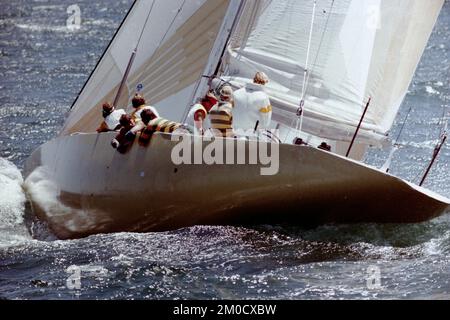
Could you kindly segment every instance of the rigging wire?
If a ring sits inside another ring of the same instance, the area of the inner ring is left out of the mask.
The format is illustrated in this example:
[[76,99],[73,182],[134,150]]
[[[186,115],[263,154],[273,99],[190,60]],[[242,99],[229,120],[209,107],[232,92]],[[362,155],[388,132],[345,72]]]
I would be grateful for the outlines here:
[[155,0],[153,1],[148,14],[145,21],[144,25],[140,33],[136,47],[136,51],[137,50],[139,45],[141,41],[147,25],[150,17],[153,10],[154,5],[156,1],[157,0]]
[[71,111],[75,106],[79,100],[80,97],[98,69],[101,63],[109,50],[116,39],[119,32],[122,28],[129,17],[134,8],[138,1],[139,0],[134,0],[134,1],[123,20],[121,22],[119,28],[117,28],[111,40],[110,40],[108,45],[103,52],[100,58],[97,62],[95,67],[91,72],[88,78],[85,82],[82,88],[77,95],[72,104],[70,108]]
[[[332,0],[330,7],[327,13],[327,18],[324,26],[322,32],[321,39],[319,45],[312,67],[311,71],[314,71],[317,65],[317,61],[322,48],[323,43],[327,29],[328,29],[330,18],[334,8],[335,0]],[[297,115],[301,113],[302,121],[303,119],[304,112],[302,104],[304,104],[304,95],[306,95],[306,91],[309,83],[312,72],[308,72],[307,66],[305,66],[305,73],[307,76],[303,83],[302,96],[300,107],[302,110],[298,109]],[[286,142],[289,136],[293,129],[296,120],[294,118],[285,137],[284,142]],[[311,25],[311,29],[310,38],[312,35],[312,31],[314,22],[315,12],[317,1],[315,0],[314,3],[313,16]],[[308,52],[310,49],[310,42],[308,46]],[[297,128],[298,126],[298,117],[297,119]],[[301,123],[301,128],[303,125]]]
[[317,1],[315,0],[313,6],[312,16],[309,35],[308,42],[307,52],[306,57],[304,73],[304,77],[303,81],[301,97],[301,98],[303,102],[306,92],[306,82],[308,77],[309,71],[309,64],[312,39],[314,28],[314,24],[316,15],[316,11]]
[[154,0],[147,15],[144,25],[142,29],[135,47],[132,53],[125,71],[120,84],[116,95],[113,104],[116,107],[119,102],[123,89],[125,86],[132,67],[137,54],[140,43],[153,9],[156,0]]
[[181,5],[178,9],[176,14],[172,20],[162,39],[161,40],[158,45],[158,49],[161,46],[165,39],[172,27],[179,15],[182,11],[186,2],[186,0],[184,0]]
[[400,145],[399,142],[402,135],[407,122],[412,111],[413,106],[411,105],[402,123],[402,125],[396,138],[392,146],[393,146],[388,158],[385,163],[381,168],[380,170],[389,173],[393,159],[395,154],[399,149]]
[[405,127],[408,121],[408,120],[413,108],[411,105],[406,115],[399,132],[394,143],[394,146],[399,146],[399,141],[403,133]]
[[433,157],[430,164],[425,168],[421,171],[418,174],[415,179],[415,181],[419,179],[422,174],[423,176],[421,183],[420,181],[420,186],[422,186],[428,174],[438,155],[445,143],[447,139],[448,129],[448,120],[446,115],[448,106],[447,107],[444,103],[443,106],[443,112],[441,117],[438,123],[441,126],[439,134],[438,141],[434,149]]
[[447,112],[448,105],[447,107],[444,103],[442,106],[443,107],[442,114],[441,118],[440,123],[442,126],[441,132],[441,136],[445,134],[447,132],[448,126],[448,120],[446,116]]
[[311,76],[314,72],[317,65],[318,58],[321,51],[326,32],[328,28],[330,18],[332,14],[334,8],[335,0],[332,0],[325,25],[322,33],[321,38],[317,52],[315,58],[314,62],[312,65],[312,67],[311,72],[308,73],[308,77],[306,83],[307,87],[309,84]]
[[305,104],[306,86],[306,82],[308,77],[309,71],[309,64],[312,39],[314,29],[314,25],[316,14],[317,0],[314,0],[312,16],[309,37],[308,42],[308,46],[305,65],[304,74],[303,84],[301,97],[300,106],[298,113],[300,115],[298,131],[302,132],[303,124],[304,110]]
[[[179,15],[182,11],[186,2],[186,0],[184,0],[178,9],[175,15],[165,32],[163,36],[156,47],[155,53],[160,47],[165,40],[168,34],[176,20]],[[148,68],[148,65],[142,72],[140,76],[142,77],[146,72]],[[156,0],[154,0],[153,4],[155,3]],[[153,7],[153,6],[152,4],[152,9]]]

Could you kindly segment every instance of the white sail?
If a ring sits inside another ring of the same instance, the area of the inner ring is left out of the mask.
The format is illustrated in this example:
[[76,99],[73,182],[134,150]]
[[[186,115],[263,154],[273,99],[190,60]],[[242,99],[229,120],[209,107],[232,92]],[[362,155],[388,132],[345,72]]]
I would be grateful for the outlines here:
[[239,0],[224,0],[218,1],[196,0],[136,0],[133,6],[101,60],[82,91],[73,107],[62,132],[63,135],[78,132],[93,132],[101,121],[101,104],[105,101],[113,101],[128,64],[131,54],[137,43],[142,30],[143,35],[138,47],[138,51],[124,90],[118,103],[118,107],[127,108],[138,84],[143,85],[142,93],[152,105],[156,106],[161,115],[174,120],[181,120],[183,114],[193,98],[197,83],[203,72],[208,72],[217,62],[213,58],[220,59],[230,29],[241,3]]
[[[259,18],[249,37],[240,37],[242,43],[231,46],[226,78],[236,85],[241,86],[251,81],[256,71],[265,71],[271,79],[268,89],[275,107],[274,118],[279,123],[295,127],[295,113],[299,106],[304,84],[306,89],[303,130],[318,136],[339,141],[350,141],[367,102],[371,97],[371,103],[358,140],[368,144],[376,144],[385,139],[392,126],[443,4],[445,0],[318,0],[313,14],[315,0],[277,0],[270,2]],[[309,70],[307,81],[303,82],[305,69]],[[309,41],[312,24],[312,37]]]
[[236,28],[233,33],[232,38],[230,42],[230,47],[235,48],[240,47],[242,48],[247,43],[248,39],[254,30],[262,14],[269,6],[272,0],[245,0],[243,9]]

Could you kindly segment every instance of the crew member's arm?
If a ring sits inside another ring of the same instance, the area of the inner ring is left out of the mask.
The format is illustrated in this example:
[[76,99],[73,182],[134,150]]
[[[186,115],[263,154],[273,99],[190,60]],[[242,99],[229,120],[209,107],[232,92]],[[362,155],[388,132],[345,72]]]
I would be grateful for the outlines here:
[[143,146],[147,146],[155,132],[154,128],[150,125],[143,129],[139,138],[139,143]]
[[120,143],[121,137],[124,133],[125,129],[122,129],[111,142],[111,146],[115,149],[119,148],[120,147]]
[[203,125],[207,115],[205,113],[203,110],[200,110],[196,112],[194,116],[194,120],[195,126],[199,133],[202,135],[204,134],[204,130]]
[[135,135],[139,132],[146,128],[146,125],[141,121],[139,121],[129,132],[130,134],[130,132],[134,135]]
[[98,132],[96,133],[105,133],[110,131],[105,121],[103,121],[100,126],[96,131]]

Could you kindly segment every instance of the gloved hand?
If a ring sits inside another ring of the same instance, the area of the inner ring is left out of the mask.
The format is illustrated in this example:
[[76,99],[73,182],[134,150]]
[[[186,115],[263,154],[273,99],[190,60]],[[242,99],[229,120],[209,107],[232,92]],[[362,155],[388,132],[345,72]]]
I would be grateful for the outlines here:
[[120,145],[119,141],[115,139],[111,141],[111,146],[115,149],[117,149]]
[[131,142],[132,140],[133,142],[136,137],[136,134],[131,131],[129,131],[125,136],[125,138],[126,140]]

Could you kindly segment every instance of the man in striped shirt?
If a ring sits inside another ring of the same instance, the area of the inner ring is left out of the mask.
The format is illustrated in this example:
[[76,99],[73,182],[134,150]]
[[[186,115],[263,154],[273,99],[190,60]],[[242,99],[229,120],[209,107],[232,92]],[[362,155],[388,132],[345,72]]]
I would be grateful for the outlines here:
[[147,109],[142,111],[141,116],[142,122],[146,125],[145,129],[141,133],[141,137],[140,135],[139,142],[143,145],[148,144],[151,139],[152,135],[156,132],[166,133],[167,134],[171,134],[180,129],[186,129],[182,124],[165,119],[160,117],[151,110]]
[[209,117],[210,117],[211,128],[215,136],[223,137],[227,138],[234,137],[233,126],[233,89],[229,86],[225,86],[221,88],[220,94],[219,103],[211,109]]

